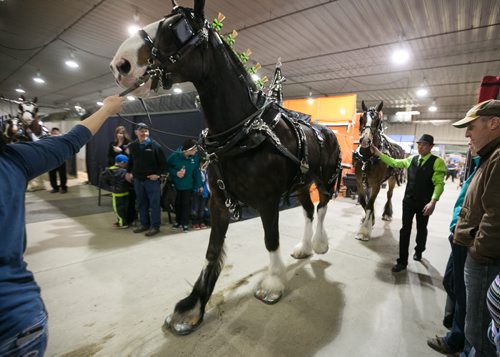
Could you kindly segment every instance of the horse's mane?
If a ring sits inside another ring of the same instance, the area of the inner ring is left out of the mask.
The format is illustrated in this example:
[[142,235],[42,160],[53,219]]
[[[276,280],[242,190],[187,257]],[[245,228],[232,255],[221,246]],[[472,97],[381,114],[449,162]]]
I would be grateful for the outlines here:
[[234,67],[235,67],[235,71],[241,75],[245,81],[246,84],[251,90],[256,91],[257,87],[255,83],[239,58],[236,54],[234,50],[225,40],[222,36],[219,36],[222,41],[224,48],[224,52],[227,58],[229,63]]

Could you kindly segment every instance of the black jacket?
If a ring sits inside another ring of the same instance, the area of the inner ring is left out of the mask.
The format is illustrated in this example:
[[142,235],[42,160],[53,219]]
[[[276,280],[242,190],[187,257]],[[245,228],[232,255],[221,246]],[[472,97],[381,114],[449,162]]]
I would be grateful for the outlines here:
[[128,171],[132,173],[134,177],[143,180],[147,179],[147,176],[154,174],[159,175],[166,174],[167,170],[166,157],[162,148],[156,141],[150,140],[142,145],[136,140],[128,146],[129,150],[129,154]]

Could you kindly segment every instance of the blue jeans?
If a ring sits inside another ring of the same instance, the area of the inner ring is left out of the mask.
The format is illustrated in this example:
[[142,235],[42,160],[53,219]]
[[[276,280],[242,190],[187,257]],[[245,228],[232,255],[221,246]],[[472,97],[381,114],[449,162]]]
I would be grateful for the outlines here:
[[33,322],[31,326],[20,332],[16,333],[10,338],[6,339],[0,347],[0,357],[23,357],[27,356],[32,357],[40,357],[44,355],[47,346],[48,332],[47,314],[41,311],[40,315],[33,319]]
[[143,179],[134,178],[134,189],[136,194],[136,198],[139,210],[140,225],[144,227],[159,229],[161,222],[161,210],[160,203],[161,193],[160,180],[153,181],[148,179],[142,180]]
[[466,290],[464,280],[464,268],[467,256],[467,247],[454,244],[453,241],[453,233],[449,237],[452,250],[446,271],[445,277],[443,283],[448,294],[454,303],[454,310],[452,327],[451,329],[444,338],[445,343],[455,352],[461,351],[464,347],[465,338],[464,329],[466,314]]
[[500,272],[500,259],[492,264],[484,265],[480,264],[468,253],[465,265],[464,275],[466,290],[467,310],[465,325],[465,337],[474,348],[476,357],[491,356],[496,356],[495,346],[490,341],[488,337],[488,329],[491,318],[486,303],[486,298],[488,289],[498,273]]

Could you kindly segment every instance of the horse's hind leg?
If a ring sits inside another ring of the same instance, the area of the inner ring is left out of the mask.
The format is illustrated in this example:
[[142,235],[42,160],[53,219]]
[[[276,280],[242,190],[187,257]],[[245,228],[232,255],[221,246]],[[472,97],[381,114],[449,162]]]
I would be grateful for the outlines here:
[[266,275],[255,292],[255,297],[267,304],[273,304],[278,302],[282,297],[285,287],[286,277],[284,264],[281,258],[279,247],[279,227],[278,222],[279,214],[278,203],[274,206],[268,207],[259,210],[260,212],[265,234],[265,244],[270,256],[270,264]]
[[312,240],[312,244],[314,252],[318,254],[325,254],[328,250],[328,239],[327,234],[324,228],[324,220],[326,215],[328,202],[329,204],[330,196],[327,194],[320,192],[319,197],[320,197],[320,201],[317,207],[318,220],[317,221],[317,228]]
[[392,219],[393,212],[392,207],[392,200],[393,192],[396,182],[396,178],[395,176],[391,176],[388,181],[387,201],[384,207],[384,211],[382,216],[382,220],[387,221],[391,221]]
[[301,242],[296,245],[291,256],[297,259],[301,259],[306,258],[312,255],[313,250],[312,243],[313,229],[314,209],[314,205],[311,199],[309,191],[309,186],[305,186],[297,191],[297,196],[303,208],[303,212],[305,217],[305,227],[303,237]]
[[[224,241],[229,223],[229,213],[224,204],[224,200],[214,195],[210,201],[211,217],[211,228],[209,245],[207,249],[205,265],[200,274],[192,290],[191,294],[177,303],[173,314],[168,316],[165,321],[165,326],[170,328],[175,334],[184,335],[191,333],[201,324],[205,311],[205,307],[214,289],[215,285],[223,266],[224,254]],[[215,191],[214,194],[220,193],[219,191]]]

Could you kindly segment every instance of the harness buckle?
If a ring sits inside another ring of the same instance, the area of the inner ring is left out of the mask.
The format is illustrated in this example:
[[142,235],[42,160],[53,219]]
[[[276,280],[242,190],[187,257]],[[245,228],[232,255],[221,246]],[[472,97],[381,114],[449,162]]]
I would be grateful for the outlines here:
[[227,198],[225,201],[225,205],[227,208],[234,209],[232,202],[230,198]]
[[170,55],[172,56],[169,56],[169,61],[172,63],[176,63],[177,61],[177,60],[174,55]]
[[217,184],[220,190],[224,190],[226,189],[224,181],[220,179],[218,179],[217,182]]

